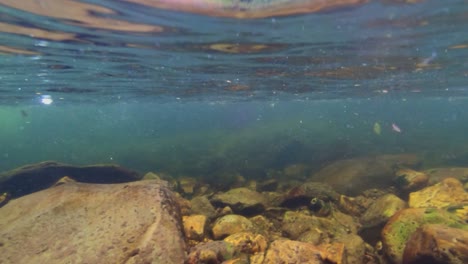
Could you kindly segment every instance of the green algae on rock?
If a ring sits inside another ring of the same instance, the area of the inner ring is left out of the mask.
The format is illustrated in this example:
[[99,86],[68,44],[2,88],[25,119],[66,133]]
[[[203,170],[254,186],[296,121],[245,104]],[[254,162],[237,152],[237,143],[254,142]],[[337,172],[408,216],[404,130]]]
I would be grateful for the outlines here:
[[443,224],[446,226],[459,229],[468,230],[468,226],[465,221],[456,215],[445,210],[433,208],[409,208],[398,211],[387,223],[381,233],[384,250],[393,263],[402,263],[403,254],[406,244],[411,235],[420,227],[425,224]]

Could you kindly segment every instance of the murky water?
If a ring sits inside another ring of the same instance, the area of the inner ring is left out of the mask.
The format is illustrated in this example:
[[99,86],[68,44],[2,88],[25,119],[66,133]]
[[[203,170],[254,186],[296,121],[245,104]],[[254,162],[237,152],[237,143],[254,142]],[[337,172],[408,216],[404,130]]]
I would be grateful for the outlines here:
[[283,16],[276,14],[260,18],[240,19],[226,17],[229,12],[202,11],[203,15],[156,8],[151,1],[64,0],[20,1],[0,0],[0,170],[7,170],[24,164],[48,160],[77,164],[116,163],[142,172],[153,171],[200,177],[239,172],[249,177],[260,177],[272,169],[280,169],[292,164],[304,163],[318,169],[333,161],[351,157],[393,153],[414,153],[422,156],[426,167],[437,165],[466,165],[468,161],[468,99],[468,6],[466,1],[424,1],[413,3],[398,1],[375,1],[321,9],[314,13]]

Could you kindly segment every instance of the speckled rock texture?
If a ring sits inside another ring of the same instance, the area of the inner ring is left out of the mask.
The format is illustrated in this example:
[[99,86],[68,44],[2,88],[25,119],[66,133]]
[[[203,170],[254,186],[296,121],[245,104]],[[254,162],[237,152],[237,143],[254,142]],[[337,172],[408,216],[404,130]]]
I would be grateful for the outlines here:
[[413,233],[406,245],[403,256],[403,264],[434,263],[447,263],[451,264],[462,263],[468,263],[468,231],[449,227],[439,224],[432,224],[428,225],[424,225]]
[[57,186],[13,200],[0,209],[0,262],[4,264],[69,263],[173,263],[183,263],[185,256],[185,244],[182,233],[179,209],[173,198],[173,194],[159,181],[141,181],[127,184],[98,184],[68,183]]

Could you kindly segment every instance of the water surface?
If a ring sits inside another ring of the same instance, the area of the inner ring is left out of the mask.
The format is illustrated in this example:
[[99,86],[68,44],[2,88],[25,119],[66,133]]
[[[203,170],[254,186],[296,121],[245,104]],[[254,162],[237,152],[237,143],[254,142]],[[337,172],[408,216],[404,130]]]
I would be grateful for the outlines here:
[[[75,164],[117,163],[142,172],[151,170],[176,175],[208,176],[238,173],[254,177],[264,176],[269,170],[280,169],[292,164],[305,163],[317,169],[336,160],[360,156],[394,153],[415,153],[424,158],[424,166],[466,165],[468,161],[468,100],[468,6],[466,1],[423,1],[412,3],[373,1],[308,14],[241,19],[187,13],[155,8],[142,1],[70,0],[18,1],[0,0],[0,170],[6,170],[28,163],[51,160]],[[380,134],[373,129],[377,122],[381,128]],[[402,131],[394,131],[394,124]]]

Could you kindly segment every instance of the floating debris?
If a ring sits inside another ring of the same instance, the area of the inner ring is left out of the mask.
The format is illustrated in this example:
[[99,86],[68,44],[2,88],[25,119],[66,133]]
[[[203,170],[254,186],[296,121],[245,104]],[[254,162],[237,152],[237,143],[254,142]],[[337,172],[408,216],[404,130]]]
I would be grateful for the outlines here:
[[374,133],[377,135],[381,135],[381,125],[377,122],[375,122],[373,128]]
[[402,131],[400,127],[394,123],[392,123],[392,124],[391,128],[392,126],[392,131],[399,133],[403,132]]

